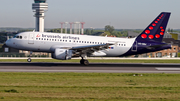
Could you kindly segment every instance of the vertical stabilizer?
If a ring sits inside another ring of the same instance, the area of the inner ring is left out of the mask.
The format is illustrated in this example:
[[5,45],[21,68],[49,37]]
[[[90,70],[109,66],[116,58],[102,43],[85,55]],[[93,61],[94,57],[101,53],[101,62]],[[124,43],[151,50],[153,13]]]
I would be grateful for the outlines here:
[[163,38],[166,28],[170,15],[170,13],[168,12],[162,12],[147,28],[138,36],[136,40],[143,40],[152,41],[161,42]]

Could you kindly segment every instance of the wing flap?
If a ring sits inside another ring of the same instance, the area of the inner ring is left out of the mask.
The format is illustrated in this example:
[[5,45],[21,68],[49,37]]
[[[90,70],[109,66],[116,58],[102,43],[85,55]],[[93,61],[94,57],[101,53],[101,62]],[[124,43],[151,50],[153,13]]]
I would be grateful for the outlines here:
[[71,50],[75,50],[79,52],[87,52],[91,53],[96,51],[108,49],[110,45],[114,45],[115,44],[108,43],[106,44],[93,45],[83,46],[72,47]]

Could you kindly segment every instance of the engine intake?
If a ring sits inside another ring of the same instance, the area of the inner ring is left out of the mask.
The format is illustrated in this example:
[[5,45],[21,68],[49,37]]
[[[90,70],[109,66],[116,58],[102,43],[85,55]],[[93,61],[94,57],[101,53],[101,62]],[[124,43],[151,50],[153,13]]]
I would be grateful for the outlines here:
[[55,49],[54,54],[53,52],[51,56],[53,57],[51,58],[62,60],[67,60],[72,58],[72,50],[64,49]]

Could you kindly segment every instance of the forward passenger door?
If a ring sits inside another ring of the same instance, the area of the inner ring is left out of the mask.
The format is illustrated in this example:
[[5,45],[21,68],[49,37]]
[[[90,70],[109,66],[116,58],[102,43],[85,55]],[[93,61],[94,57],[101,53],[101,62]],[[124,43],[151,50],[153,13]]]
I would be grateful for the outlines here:
[[34,44],[34,34],[33,33],[29,33],[28,40],[28,44]]

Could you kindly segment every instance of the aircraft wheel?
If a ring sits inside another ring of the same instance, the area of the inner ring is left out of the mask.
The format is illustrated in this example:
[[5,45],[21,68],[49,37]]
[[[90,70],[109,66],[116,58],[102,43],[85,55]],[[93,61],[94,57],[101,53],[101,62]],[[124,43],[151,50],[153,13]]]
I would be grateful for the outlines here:
[[88,60],[84,60],[84,64],[85,66],[89,65],[89,61]]
[[31,58],[28,58],[27,61],[30,62],[31,62]]
[[80,64],[84,64],[84,59],[81,59],[80,62]]

